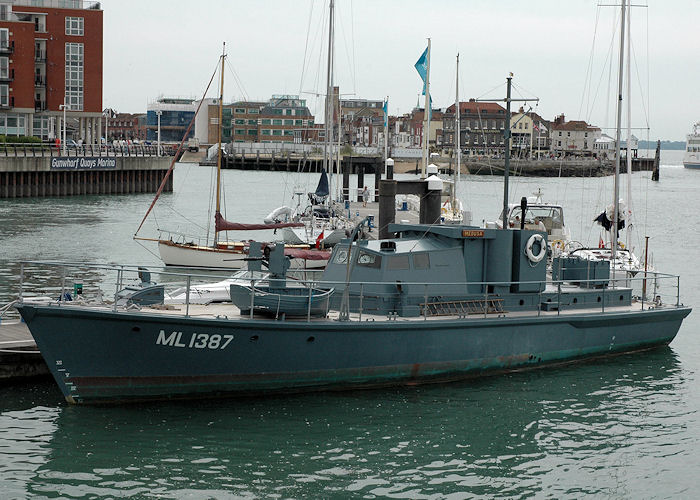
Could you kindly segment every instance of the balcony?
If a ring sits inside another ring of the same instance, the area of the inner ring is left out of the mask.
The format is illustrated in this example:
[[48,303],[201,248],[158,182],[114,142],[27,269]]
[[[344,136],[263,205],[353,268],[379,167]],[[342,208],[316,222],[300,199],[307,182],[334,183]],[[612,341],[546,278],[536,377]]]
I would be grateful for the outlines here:
[[6,101],[4,99],[0,98],[0,109],[10,109],[14,108],[14,98],[15,97],[11,96],[6,98],[5,97]]
[[35,87],[38,88],[45,88],[46,86],[46,79],[45,75],[35,75]]
[[4,41],[0,42],[0,54],[12,54],[14,51],[14,47],[15,45],[14,40],[10,41],[5,40],[7,41]]
[[11,69],[5,72],[0,71],[0,82],[4,83],[11,82],[14,80],[14,69]]
[[39,62],[41,63],[46,62],[46,51],[44,50],[35,50],[35,62]]
[[100,2],[87,0],[14,0],[14,6],[26,6],[37,7],[71,9],[96,10],[101,10],[101,6]]

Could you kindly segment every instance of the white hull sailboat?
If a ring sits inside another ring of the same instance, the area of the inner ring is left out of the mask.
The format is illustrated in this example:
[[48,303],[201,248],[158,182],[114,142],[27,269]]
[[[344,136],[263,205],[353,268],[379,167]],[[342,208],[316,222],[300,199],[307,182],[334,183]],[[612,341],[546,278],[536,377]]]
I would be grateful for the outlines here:
[[[221,57],[221,75],[219,105],[218,152],[216,178],[216,209],[214,219],[214,235],[213,244],[197,244],[187,241],[175,241],[171,238],[166,239],[162,237],[155,239],[139,237],[138,233],[161,193],[161,187],[139,227],[134,238],[140,240],[157,241],[161,259],[166,266],[201,268],[245,269],[247,264],[249,241],[221,241],[220,233],[230,231],[253,230],[269,230],[304,226],[298,222],[277,222],[269,224],[251,224],[233,223],[225,220],[221,214],[221,165],[222,161],[221,138],[221,127],[223,111],[224,66],[226,56],[224,52]],[[311,249],[307,245],[301,248],[286,248],[284,254],[291,258],[291,267],[298,269],[307,268],[317,269],[324,268],[331,252]],[[168,174],[173,171],[174,159]]]

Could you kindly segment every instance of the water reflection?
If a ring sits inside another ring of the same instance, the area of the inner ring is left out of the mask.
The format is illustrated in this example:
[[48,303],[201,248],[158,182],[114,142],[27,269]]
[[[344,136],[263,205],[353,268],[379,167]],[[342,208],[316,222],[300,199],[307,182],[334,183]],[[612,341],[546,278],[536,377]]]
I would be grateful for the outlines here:
[[356,495],[420,498],[482,496],[526,497],[545,493],[558,498],[588,495],[646,495],[634,481],[664,474],[658,463],[682,462],[677,454],[686,447],[689,405],[684,385],[688,383],[674,352],[667,348],[648,353],[579,365],[496,377],[451,385],[359,392],[256,399],[172,403],[122,407],[62,407],[53,427],[47,459],[28,483],[30,493],[41,495],[94,496],[151,495],[177,499],[188,495],[226,497],[326,497]]

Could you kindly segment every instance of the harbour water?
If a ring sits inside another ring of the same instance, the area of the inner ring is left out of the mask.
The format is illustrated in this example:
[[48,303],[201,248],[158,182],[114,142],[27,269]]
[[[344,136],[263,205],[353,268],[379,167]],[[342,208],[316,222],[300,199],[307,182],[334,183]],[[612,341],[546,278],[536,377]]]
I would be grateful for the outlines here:
[[[66,404],[52,380],[0,387],[0,498],[114,498],[131,496],[149,498],[439,498],[540,497],[695,498],[696,473],[700,466],[700,342],[697,335],[700,325],[696,312],[688,316],[672,346],[640,354],[446,385],[280,397],[162,403],[120,407],[74,407]],[[159,264],[153,247],[139,245],[131,239],[152,195],[128,195],[0,201],[0,305],[11,298],[21,258]],[[700,306],[700,266],[697,261],[700,236],[693,226],[700,180],[699,172],[681,168],[682,151],[662,155],[661,183],[651,183],[648,171],[633,174],[633,194],[638,250],[647,234],[655,265],[662,271],[681,275],[681,301]],[[599,229],[591,229],[592,220],[612,198],[612,178],[516,178],[510,183],[513,202],[542,188],[544,200],[563,204],[574,239],[596,245]],[[291,204],[292,183],[314,187],[318,175],[293,176],[271,172],[226,171],[228,219],[255,223],[279,204]],[[157,226],[193,233],[207,221],[210,169],[180,165],[176,172],[174,193],[165,195],[157,212]],[[502,177],[463,178],[461,188],[475,224],[496,218],[501,206]],[[142,234],[152,236],[156,223],[150,220]]]

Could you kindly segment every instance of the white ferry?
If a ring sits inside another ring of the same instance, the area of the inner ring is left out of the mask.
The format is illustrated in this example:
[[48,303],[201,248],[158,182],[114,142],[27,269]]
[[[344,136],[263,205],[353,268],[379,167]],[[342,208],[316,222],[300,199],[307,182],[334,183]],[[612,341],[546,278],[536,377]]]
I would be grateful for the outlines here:
[[700,169],[700,121],[694,124],[692,133],[687,135],[686,147],[683,164],[685,168]]

